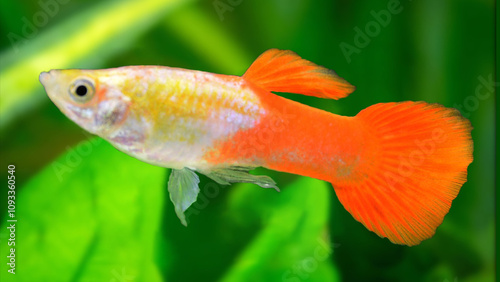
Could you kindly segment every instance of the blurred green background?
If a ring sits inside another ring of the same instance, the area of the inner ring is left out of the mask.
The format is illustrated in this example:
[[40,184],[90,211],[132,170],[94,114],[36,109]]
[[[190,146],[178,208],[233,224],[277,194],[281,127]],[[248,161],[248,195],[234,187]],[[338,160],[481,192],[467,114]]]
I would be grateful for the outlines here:
[[[16,165],[16,275],[8,273],[7,185],[1,184],[0,281],[494,281],[494,118],[494,88],[488,81],[494,80],[494,2],[489,0],[353,1],[246,0],[170,1],[147,0],[143,1],[24,0],[0,2],[1,37],[0,72],[0,179],[7,182],[7,165]],[[105,68],[129,65],[153,64],[241,75],[256,57],[269,48],[291,49],[307,59],[332,69],[358,88],[351,96],[337,101],[287,94],[283,96],[318,108],[344,115],[354,115],[362,109],[379,102],[421,100],[458,108],[473,124],[474,162],[470,165],[468,179],[434,237],[414,247],[394,245],[368,231],[344,210],[330,185],[321,181],[262,169],[257,172],[271,176],[281,189],[281,193],[247,184],[220,186],[201,176],[201,193],[197,202],[187,211],[189,224],[187,228],[180,224],[166,191],[168,170],[142,163],[116,150],[104,141],[87,134],[63,115],[48,99],[38,79],[39,72],[60,68]]]

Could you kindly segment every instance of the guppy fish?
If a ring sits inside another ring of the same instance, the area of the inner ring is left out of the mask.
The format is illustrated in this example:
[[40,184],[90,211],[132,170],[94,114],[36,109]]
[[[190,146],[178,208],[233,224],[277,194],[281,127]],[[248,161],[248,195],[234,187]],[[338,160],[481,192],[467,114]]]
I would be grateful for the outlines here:
[[444,219],[467,176],[467,167],[472,161],[471,125],[457,110],[423,102],[380,103],[366,108],[353,117],[340,116],[304,105],[277,95],[271,92],[286,92],[333,99],[343,98],[354,91],[354,87],[330,70],[303,59],[293,52],[271,49],[262,54],[241,77],[159,66],[131,66],[98,70],[67,69],[42,72],[39,78],[49,97],[64,114],[84,129],[105,139],[118,149],[144,162],[172,169],[168,188],[178,216],[186,226],[184,211],[196,200],[199,180],[195,172],[201,173],[221,184],[248,182],[264,187],[278,188],[270,177],[249,174],[250,169],[260,166],[274,170],[306,176],[330,182],[343,206],[368,229],[396,244],[415,245],[432,236]]

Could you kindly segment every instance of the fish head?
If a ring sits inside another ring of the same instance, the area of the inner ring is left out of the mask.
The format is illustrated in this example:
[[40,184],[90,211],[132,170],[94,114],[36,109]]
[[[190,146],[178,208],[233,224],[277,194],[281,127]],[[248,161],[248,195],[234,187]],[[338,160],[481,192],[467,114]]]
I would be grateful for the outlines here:
[[102,137],[117,129],[121,123],[125,120],[128,113],[130,102],[130,98],[122,93],[119,81],[110,81],[109,74],[100,70],[90,70],[69,69],[65,70],[51,70],[48,72],[42,72],[39,78],[49,97],[52,101],[67,117],[86,130]]

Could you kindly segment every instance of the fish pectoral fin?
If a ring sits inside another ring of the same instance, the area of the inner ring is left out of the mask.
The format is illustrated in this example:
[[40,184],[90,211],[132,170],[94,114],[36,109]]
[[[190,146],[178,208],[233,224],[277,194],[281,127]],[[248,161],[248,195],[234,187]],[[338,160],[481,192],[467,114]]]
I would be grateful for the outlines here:
[[228,185],[231,183],[251,183],[256,184],[264,188],[273,188],[279,192],[279,189],[276,185],[275,181],[269,177],[264,175],[253,175],[248,172],[254,167],[231,166],[233,167],[212,169],[199,172],[202,173],[213,180],[222,185]]
[[184,213],[196,200],[200,190],[198,185],[200,181],[198,175],[193,171],[187,168],[181,169],[172,169],[171,172],[168,183],[168,190],[170,194],[170,198],[174,205],[176,214],[180,220],[183,225],[187,226],[187,222]]
[[303,59],[294,52],[287,50],[270,49],[265,52],[256,59],[243,76],[245,80],[255,84],[268,91],[294,93],[323,98],[337,99],[345,97],[354,91],[355,87],[339,76],[333,71]]

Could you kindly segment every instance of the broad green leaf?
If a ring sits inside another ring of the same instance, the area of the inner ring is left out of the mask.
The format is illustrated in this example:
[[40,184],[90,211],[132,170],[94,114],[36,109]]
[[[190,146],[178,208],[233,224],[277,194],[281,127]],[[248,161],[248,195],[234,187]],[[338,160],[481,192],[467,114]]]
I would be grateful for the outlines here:
[[187,224],[184,213],[189,206],[196,201],[199,191],[199,178],[195,172],[187,168],[181,169],[172,169],[171,172],[168,184],[168,190],[170,194],[170,198],[175,207],[175,211],[180,220],[183,225],[187,226]]
[[263,195],[264,191],[259,190],[253,185],[242,185],[234,190],[229,200],[231,218],[238,221],[245,220],[251,222],[253,218],[261,225],[261,229],[238,256],[235,262],[228,270],[221,281],[303,281],[338,281],[338,274],[330,261],[330,257],[333,251],[327,231],[329,202],[328,197],[331,187],[325,182],[309,178],[300,178],[283,189],[281,193]]
[[[161,281],[160,271],[157,267],[154,258],[158,243],[157,237],[160,225],[164,195],[165,169],[149,165],[126,155],[99,139],[82,143],[53,162],[29,182],[16,197],[16,243],[15,247],[16,267],[16,275],[4,271],[0,273],[0,281]],[[10,252],[5,248],[2,240],[1,262],[4,267]],[[9,236],[4,223],[0,235],[3,239]],[[168,253],[168,249],[163,248],[161,253]]]
[[[0,74],[0,126],[4,126],[16,111],[24,106],[31,105],[41,100],[41,95],[35,95],[39,89],[38,77],[41,72],[51,69],[59,69],[91,66],[103,58],[113,55],[118,50],[130,45],[129,43],[147,28],[156,22],[166,12],[178,5],[188,2],[190,0],[146,0],[144,1],[122,1],[104,2],[93,7],[62,23],[49,32],[36,36],[32,39],[23,39],[15,40],[12,48],[1,55],[2,68]],[[61,41],[60,34],[66,35]]]
[[[201,176],[200,191],[197,201],[185,213],[190,225],[186,228],[180,225],[175,215],[173,206],[167,201],[166,205],[164,235],[168,241],[173,242],[172,259],[166,278],[175,281],[194,281],[200,278],[199,272],[206,281],[338,281],[338,272],[331,262],[333,249],[327,231],[328,223],[329,196],[332,188],[325,182],[308,178],[300,178],[291,184],[282,186],[281,193],[271,189],[264,189],[254,184],[222,185]],[[197,272],[191,271],[194,264],[197,268]],[[217,259],[207,259],[215,255]]]

